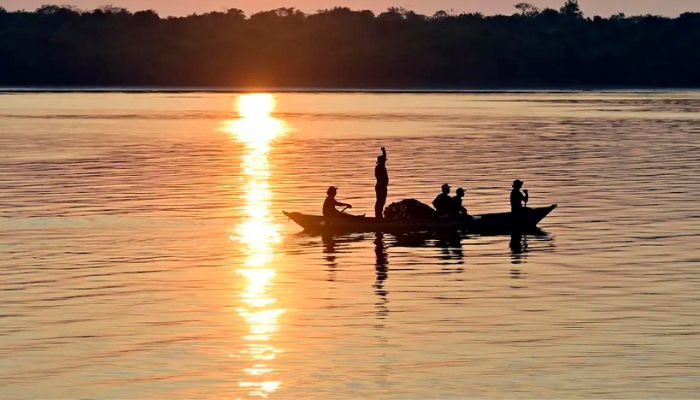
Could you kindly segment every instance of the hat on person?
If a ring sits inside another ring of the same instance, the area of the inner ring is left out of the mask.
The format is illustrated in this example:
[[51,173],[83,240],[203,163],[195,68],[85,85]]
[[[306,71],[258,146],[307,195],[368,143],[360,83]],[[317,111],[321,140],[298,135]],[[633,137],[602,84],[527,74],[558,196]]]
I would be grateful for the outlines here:
[[522,186],[524,182],[519,179],[515,179],[517,180],[514,180],[512,185],[515,187],[518,186]]
[[445,183],[441,186],[442,190],[448,189],[448,190],[452,187],[449,184]]
[[330,194],[332,192],[337,192],[337,187],[333,186],[329,186],[327,190],[327,194]]

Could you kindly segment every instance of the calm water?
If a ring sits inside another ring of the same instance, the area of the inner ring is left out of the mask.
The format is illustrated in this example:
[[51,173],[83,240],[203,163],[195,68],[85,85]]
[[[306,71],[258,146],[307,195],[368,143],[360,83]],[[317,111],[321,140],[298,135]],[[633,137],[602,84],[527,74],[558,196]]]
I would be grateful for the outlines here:
[[[350,398],[394,399],[531,398],[697,398],[700,384],[700,92],[585,93],[417,94],[282,94],[244,97],[236,108],[237,95],[217,93],[131,93],[0,94],[0,395],[1,399],[60,398],[144,399],[226,398],[315,399]],[[318,213],[328,184],[340,186],[339,198],[352,203],[356,212],[372,214],[374,160],[382,145],[389,149],[390,201],[412,196],[429,202],[444,181],[469,188],[465,205],[475,214],[508,209],[509,184],[516,176],[526,181],[533,207],[557,203],[561,206],[540,225],[546,234],[511,240],[509,236],[354,235],[323,237],[304,235],[281,215],[281,209]]]

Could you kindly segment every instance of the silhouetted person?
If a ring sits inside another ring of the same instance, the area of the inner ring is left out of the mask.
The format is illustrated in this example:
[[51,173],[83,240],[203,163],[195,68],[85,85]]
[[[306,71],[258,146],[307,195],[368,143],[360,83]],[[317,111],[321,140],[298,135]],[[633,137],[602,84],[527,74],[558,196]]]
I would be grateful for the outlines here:
[[335,208],[338,206],[349,208],[353,208],[350,204],[340,202],[335,199],[337,192],[337,188],[331,185],[327,190],[327,196],[323,204],[323,217],[337,217],[345,214]]
[[381,147],[382,155],[378,156],[375,168],[375,175],[376,181],[375,190],[376,194],[375,211],[375,216],[377,220],[383,219],[383,209],[387,199],[389,179],[386,167],[387,156],[385,148]]
[[467,210],[463,205],[463,198],[465,195],[465,190],[462,188],[457,188],[455,196],[451,198],[451,204],[450,217],[456,218],[468,216]]
[[510,195],[511,213],[521,213],[526,209],[526,205],[528,201],[529,197],[528,191],[526,190],[521,191],[524,182],[516,178],[512,185],[513,188]]
[[452,199],[449,195],[450,191],[450,186],[446,183],[441,186],[442,193],[435,198],[432,203],[433,207],[436,209],[438,217],[444,217],[449,215],[452,203]]

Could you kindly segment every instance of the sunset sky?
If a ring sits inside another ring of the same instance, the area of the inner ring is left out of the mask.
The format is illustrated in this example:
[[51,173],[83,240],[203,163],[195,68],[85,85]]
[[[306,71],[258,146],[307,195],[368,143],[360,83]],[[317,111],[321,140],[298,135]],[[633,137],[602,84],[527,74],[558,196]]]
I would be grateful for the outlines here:
[[[248,14],[281,7],[295,7],[306,12],[313,12],[317,10],[337,6],[344,6],[356,9],[370,9],[376,12],[381,11],[390,6],[399,6],[426,14],[442,9],[458,12],[472,12],[479,11],[486,14],[512,14],[514,10],[513,5],[520,0],[437,0],[433,1],[417,0],[198,0],[194,1],[172,0],[62,0],[58,1],[44,0],[0,0],[0,6],[10,10],[24,9],[31,10],[48,3],[71,4],[84,9],[90,9],[106,4],[124,7],[134,11],[145,9],[153,9],[163,16],[173,15],[178,16],[232,8],[241,8]],[[607,16],[620,12],[630,15],[651,14],[674,16],[686,11],[700,11],[700,0],[579,0],[585,15],[598,15]],[[533,0],[529,2],[541,8],[548,7],[558,8],[565,0]]]

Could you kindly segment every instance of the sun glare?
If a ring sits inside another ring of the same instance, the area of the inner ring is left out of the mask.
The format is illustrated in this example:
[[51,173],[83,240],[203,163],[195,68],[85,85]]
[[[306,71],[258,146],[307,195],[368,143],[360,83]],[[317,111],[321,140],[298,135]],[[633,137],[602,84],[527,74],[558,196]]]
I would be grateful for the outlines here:
[[241,118],[259,119],[260,118],[269,118],[276,105],[275,97],[271,94],[263,93],[257,93],[255,94],[248,94],[239,96],[237,100],[237,110]]
[[275,306],[277,301],[273,289],[276,271],[270,264],[274,258],[274,247],[281,239],[279,228],[270,217],[272,195],[269,180],[271,175],[268,153],[272,142],[288,130],[284,122],[271,116],[276,104],[273,94],[241,94],[236,101],[236,107],[240,118],[222,123],[222,130],[229,133],[244,146],[241,164],[241,174],[245,181],[241,207],[244,217],[231,234],[231,239],[241,244],[246,254],[242,268],[237,269],[237,273],[244,279],[245,287],[240,297],[241,306],[235,310],[248,326],[248,333],[242,337],[246,344],[241,352],[253,364],[241,370],[248,378],[238,383],[240,387],[249,388],[251,397],[266,397],[281,385],[280,381],[270,379],[276,370],[271,364],[280,350],[271,343],[274,334],[278,329],[278,319],[286,310]]
[[246,145],[250,151],[245,154],[247,158],[254,163],[260,162],[260,157],[265,158],[263,162],[267,163],[266,154],[272,141],[289,130],[288,126],[282,120],[272,117],[271,114],[277,104],[273,94],[246,94],[239,96],[235,103],[240,118],[226,121],[222,125],[222,130],[235,135],[236,139]]

